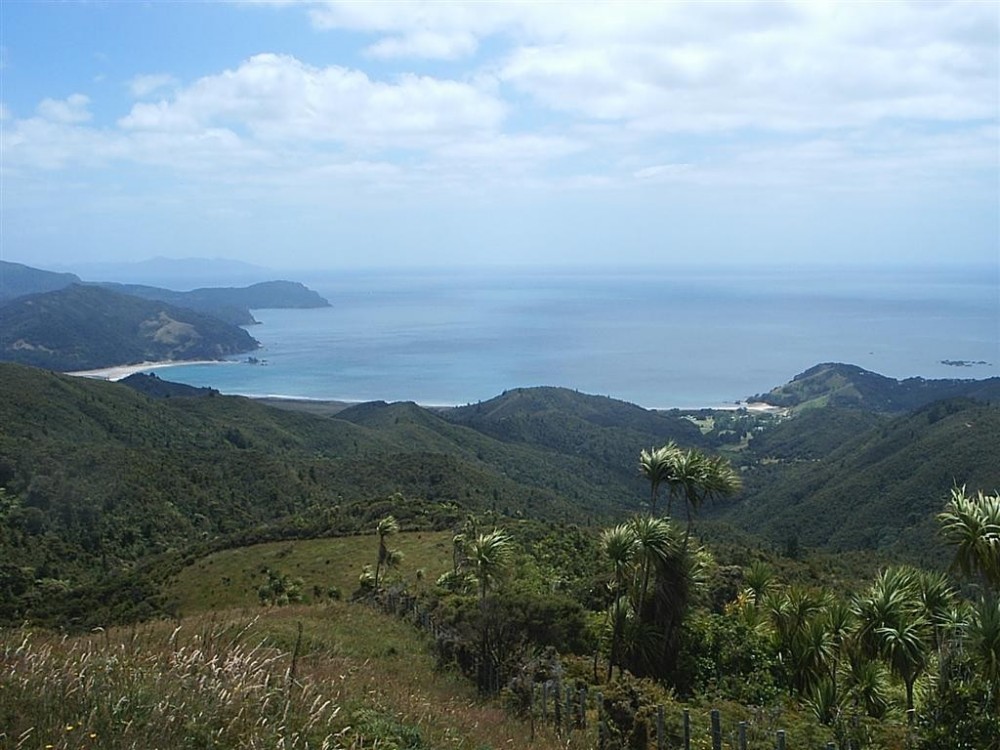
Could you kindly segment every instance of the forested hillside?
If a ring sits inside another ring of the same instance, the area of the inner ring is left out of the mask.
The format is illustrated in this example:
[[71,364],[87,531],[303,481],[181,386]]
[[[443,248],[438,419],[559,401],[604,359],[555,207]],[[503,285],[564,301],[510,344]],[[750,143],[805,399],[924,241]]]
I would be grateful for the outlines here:
[[[465,508],[545,518],[606,518],[625,509],[639,496],[640,478],[624,466],[616,476],[605,476],[584,458],[505,442],[448,422],[432,412],[407,404],[360,406],[332,419],[274,409],[240,397],[150,398],[122,384],[76,379],[22,366],[0,365],[5,397],[0,404],[0,482],[5,496],[0,525],[8,574],[20,581],[21,594],[12,598],[30,602],[38,581],[70,588],[154,554],[198,544],[226,546],[251,539],[357,530],[386,506],[378,502],[397,493],[427,502],[423,523],[450,522]],[[10,604],[16,617],[24,614],[23,606]]]
[[745,489],[741,503],[720,507],[716,515],[782,546],[827,548],[833,550],[881,550],[932,566],[940,566],[946,553],[936,534],[934,514],[955,485],[983,488],[1000,488],[1000,405],[958,398],[934,403],[905,416],[888,418],[854,410],[818,409],[786,421],[755,437],[743,456]]
[[518,442],[601,460],[609,466],[633,465],[635,458],[634,446],[659,444],[671,438],[688,445],[703,446],[707,442],[697,427],[690,421],[679,416],[647,410],[638,406],[606,397],[583,394],[565,388],[537,387],[514,389],[488,401],[443,411],[443,416],[451,422],[468,426],[506,442]]
[[[597,524],[645,507],[648,499],[637,465],[638,451],[673,440],[687,447],[705,447],[713,433],[702,434],[691,419],[561,389],[517,389],[488,402],[452,410],[430,410],[411,404],[368,403],[347,408],[330,418],[268,407],[252,400],[181,388],[143,377],[135,384],[158,397],[147,396],[124,385],[75,379],[22,366],[1,365],[5,397],[0,404],[0,484],[4,489],[1,531],[8,573],[21,581],[22,595],[6,594],[18,614],[40,581],[71,588],[159,553],[228,546],[250,540],[359,530],[395,493],[427,504],[413,522],[445,525],[466,510]],[[952,401],[935,404],[906,417],[890,418],[856,410],[815,409],[789,420],[760,422],[748,444],[723,445],[745,480],[742,493],[721,503],[704,503],[701,514],[766,538],[775,549],[879,550],[940,566],[946,553],[934,533],[933,515],[955,482],[977,487],[1000,486],[1000,409],[977,401]]]

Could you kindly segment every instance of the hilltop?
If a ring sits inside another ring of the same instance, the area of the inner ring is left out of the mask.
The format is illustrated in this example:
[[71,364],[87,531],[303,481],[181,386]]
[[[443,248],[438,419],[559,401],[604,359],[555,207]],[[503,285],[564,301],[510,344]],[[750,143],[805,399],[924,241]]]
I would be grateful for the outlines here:
[[1000,401],[1000,376],[982,380],[909,378],[899,381],[849,364],[824,363],[815,366],[794,377],[791,381],[768,392],[751,397],[748,401],[798,409],[825,406],[853,407],[871,411],[897,414],[916,409],[938,400],[960,397]]
[[0,260],[0,303],[17,297],[33,294],[58,290],[76,283],[83,283],[79,277],[71,273],[57,273],[39,269],[24,265]]

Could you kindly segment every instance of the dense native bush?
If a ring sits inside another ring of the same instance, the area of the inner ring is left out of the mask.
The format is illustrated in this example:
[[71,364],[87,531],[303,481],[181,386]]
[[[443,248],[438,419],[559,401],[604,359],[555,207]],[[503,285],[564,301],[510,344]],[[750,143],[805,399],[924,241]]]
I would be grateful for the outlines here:
[[589,629],[585,612],[579,603],[563,595],[542,595],[523,592],[509,593],[498,592],[483,599],[472,596],[449,596],[439,602],[435,614],[436,620],[448,634],[437,642],[441,658],[456,663],[468,674],[488,680],[489,685],[482,685],[486,692],[493,692],[510,682],[537,653],[549,649],[565,653],[591,653],[594,645]]
[[678,671],[674,677],[674,684],[680,695],[717,695],[749,705],[765,705],[773,701],[780,691],[776,682],[777,654],[771,639],[744,621],[734,617],[701,611],[692,615],[683,626]]

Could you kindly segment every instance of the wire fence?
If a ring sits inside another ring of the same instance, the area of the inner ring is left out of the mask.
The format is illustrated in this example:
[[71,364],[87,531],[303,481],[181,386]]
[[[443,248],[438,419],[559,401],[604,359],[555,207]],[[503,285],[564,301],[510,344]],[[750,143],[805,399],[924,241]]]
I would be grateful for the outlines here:
[[[651,714],[639,720],[614,716],[616,702],[608,699],[602,692],[558,678],[520,684],[520,702],[531,729],[532,739],[538,722],[552,726],[559,734],[584,733],[594,750],[688,750],[704,748],[709,740],[711,750],[748,750],[763,747],[786,750],[786,730],[761,729],[766,722],[724,722],[720,710],[710,710],[708,727],[696,726],[689,709],[681,709],[679,726],[669,730],[667,708],[659,704]],[[406,620],[433,638],[440,658],[453,661],[467,673],[476,675],[478,683],[485,692],[498,693],[501,687],[501,672],[479,658],[473,649],[455,647],[461,640],[459,633],[437,621],[432,612],[421,604],[417,597],[400,590],[389,590],[372,597],[369,602],[384,612]],[[839,749],[833,741],[821,746],[822,750],[856,750],[849,741]]]

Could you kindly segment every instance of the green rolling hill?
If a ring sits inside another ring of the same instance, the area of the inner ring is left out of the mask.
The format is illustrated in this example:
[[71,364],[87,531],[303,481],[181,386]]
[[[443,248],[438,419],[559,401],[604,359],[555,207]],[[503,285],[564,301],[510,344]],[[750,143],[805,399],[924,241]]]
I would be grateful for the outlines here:
[[[704,446],[707,440],[688,419],[562,389],[516,389],[482,404],[448,410],[426,409],[411,403],[353,405],[326,416],[272,407],[250,399],[155,386],[153,397],[126,385],[75,378],[13,364],[0,364],[4,398],[0,402],[0,539],[4,552],[0,582],[0,618],[59,611],[61,597],[102,585],[118,587],[136,571],[147,570],[133,586],[154,586],[153,569],[169,572],[182,559],[257,542],[367,531],[379,516],[394,512],[407,529],[447,529],[469,511],[599,526],[639,509],[648,491],[636,467],[639,450],[674,439],[682,445]],[[879,550],[909,559],[941,563],[944,551],[933,535],[934,519],[955,481],[981,490],[1000,486],[1000,407],[970,400],[941,401],[899,418],[852,409],[820,408],[755,428],[748,446],[727,448],[746,480],[742,497],[702,510],[706,520],[759,536],[779,548],[794,538],[796,545],[841,550]],[[111,601],[121,617],[129,604]]]

